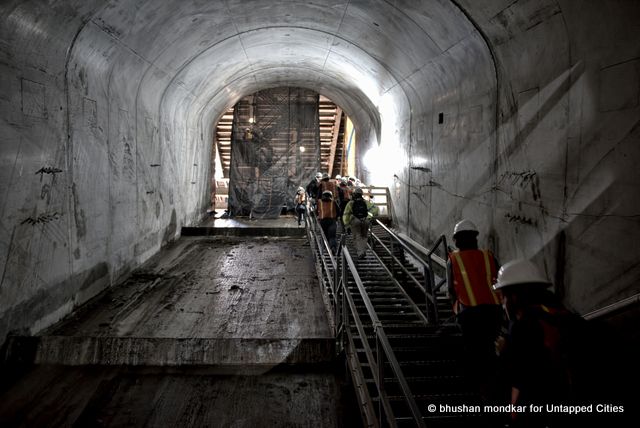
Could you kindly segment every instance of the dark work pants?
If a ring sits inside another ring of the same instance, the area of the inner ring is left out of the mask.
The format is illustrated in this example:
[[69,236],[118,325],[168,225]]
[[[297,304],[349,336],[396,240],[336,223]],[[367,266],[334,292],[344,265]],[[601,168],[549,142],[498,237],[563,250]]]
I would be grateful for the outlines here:
[[505,391],[499,391],[502,387],[499,377],[498,364],[495,348],[495,342],[503,322],[503,313],[500,305],[479,305],[474,307],[465,307],[457,316],[457,321],[461,328],[465,350],[465,371],[472,382],[476,383],[480,389],[483,396],[486,400],[494,400]]
[[298,204],[296,207],[297,221],[298,225],[300,225],[303,218],[303,215],[306,214],[306,206],[303,204]]
[[337,247],[336,236],[337,230],[336,219],[320,219],[319,221],[322,229],[328,241],[331,250],[335,254]]

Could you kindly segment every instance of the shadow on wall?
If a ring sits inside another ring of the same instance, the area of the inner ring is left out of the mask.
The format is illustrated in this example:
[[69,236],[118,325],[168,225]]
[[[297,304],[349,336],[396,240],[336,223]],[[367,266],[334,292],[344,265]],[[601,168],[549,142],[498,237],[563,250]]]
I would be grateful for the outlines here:
[[[489,240],[494,242],[494,248],[504,262],[516,257],[530,257],[537,261],[555,283],[560,295],[565,295],[571,307],[582,313],[624,297],[633,291],[633,274],[637,272],[636,256],[616,253],[631,247],[632,234],[623,234],[624,228],[630,226],[637,230],[637,216],[633,216],[634,205],[623,195],[630,192],[636,176],[631,159],[638,159],[637,145],[640,123],[635,117],[631,122],[628,110],[616,121],[625,127],[615,136],[603,134],[608,128],[598,119],[612,117],[603,112],[602,104],[589,104],[590,100],[597,101],[598,87],[590,84],[598,75],[598,70],[590,69],[588,75],[585,62],[581,61],[555,74],[545,86],[535,90],[535,96],[514,98],[517,94],[506,81],[500,84],[500,118],[496,131],[486,138],[496,141],[495,169],[489,168],[479,172],[471,184],[460,192],[445,187],[442,181],[427,170],[422,184],[410,187],[411,197],[425,205],[436,205],[440,199],[448,207],[431,229],[449,234],[450,224],[463,214],[493,216]],[[594,118],[577,116],[572,107],[585,109],[600,108]],[[587,106],[579,106],[576,100],[585,98]],[[580,132],[580,141],[572,137],[578,128]],[[471,149],[465,148],[465,156],[472,156]],[[579,149],[587,147],[590,152],[581,154]],[[494,145],[486,140],[479,145],[490,146]],[[486,197],[487,193],[493,193],[493,201]],[[411,227],[420,230],[414,222]],[[625,243],[620,247],[614,242]]]
[[[507,222],[520,224],[524,226],[539,226],[534,222],[551,214],[544,208],[538,175],[533,171],[506,171],[499,176],[491,169],[486,169],[462,195],[445,188],[431,176],[427,183],[411,190],[414,196],[426,189],[440,193],[442,197],[451,197],[459,201],[442,217],[442,222],[431,229],[436,230],[444,230],[447,235],[451,225],[470,202],[477,203],[504,214]],[[548,86],[552,85],[556,87],[526,123],[521,124],[517,133],[509,138],[509,130],[517,123],[519,110],[514,103],[502,109],[507,111],[508,115],[502,118],[497,130],[488,136],[488,140],[495,140],[497,135],[500,141],[495,162],[504,169],[509,167],[511,157],[519,151],[543,119],[549,115],[568,94],[572,87],[584,72],[584,64],[580,62],[571,68],[560,73]],[[489,192],[504,195],[509,206],[484,202],[478,198]],[[495,241],[495,250],[499,253],[500,239],[493,229],[488,239]],[[424,196],[424,200],[433,200],[438,197],[435,192],[431,198]],[[530,189],[532,202],[522,198],[527,198]],[[546,169],[556,170],[556,164]],[[530,214],[524,207],[534,210]],[[514,207],[521,212],[514,213]],[[541,248],[548,244],[543,242]],[[486,146],[486,141],[480,144]]]
[[57,322],[75,308],[94,296],[99,291],[108,287],[110,280],[110,271],[107,263],[102,262],[90,269],[75,274],[63,282],[53,285],[48,289],[41,289],[31,298],[17,305],[0,318],[0,340],[4,340],[10,335],[30,335]]
[[173,240],[175,237],[177,229],[177,220],[175,208],[172,211],[171,218],[169,223],[165,230],[163,237],[162,245],[163,245]]

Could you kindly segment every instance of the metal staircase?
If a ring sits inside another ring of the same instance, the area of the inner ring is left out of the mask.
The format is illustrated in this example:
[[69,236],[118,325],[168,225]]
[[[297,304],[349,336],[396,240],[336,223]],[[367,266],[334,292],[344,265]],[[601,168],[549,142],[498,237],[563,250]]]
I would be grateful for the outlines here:
[[446,241],[442,236],[427,254],[419,254],[382,223],[374,219],[370,236],[370,249],[363,260],[355,260],[350,256],[353,252],[351,235],[339,236],[341,245],[337,255],[332,255],[312,212],[307,221],[307,232],[318,261],[317,268],[324,290],[339,348],[344,352],[358,397],[365,426],[411,426],[444,427],[490,426],[482,414],[471,412],[462,413],[440,412],[440,404],[455,405],[479,403],[479,396],[463,373],[463,343],[457,327],[452,322],[452,315],[444,284]]
[[[320,153],[320,171],[329,173],[332,177],[336,174],[342,174],[346,168],[346,161],[344,157],[344,114],[341,108],[328,98],[319,94],[318,109],[318,118]],[[216,126],[216,142],[215,146],[221,163],[223,177],[228,178],[231,161],[232,132],[234,123],[234,109],[239,109],[239,118],[246,119],[260,113],[264,123],[270,123],[272,118],[267,115],[274,113],[269,111],[269,105],[257,105],[255,109],[250,107],[254,101],[255,95],[244,97],[236,106],[228,108],[220,118]],[[286,134],[274,134],[270,138],[278,144],[278,139],[289,139],[288,129]],[[310,150],[299,155],[314,160],[317,154],[314,150]],[[242,126],[253,126],[248,122]],[[314,175],[315,169],[310,175]]]
[[224,113],[219,120],[216,126],[216,144],[215,146],[218,151],[218,155],[221,163],[223,175],[224,178],[229,178],[229,172],[231,160],[231,144],[233,121],[233,115],[234,107],[229,107]]

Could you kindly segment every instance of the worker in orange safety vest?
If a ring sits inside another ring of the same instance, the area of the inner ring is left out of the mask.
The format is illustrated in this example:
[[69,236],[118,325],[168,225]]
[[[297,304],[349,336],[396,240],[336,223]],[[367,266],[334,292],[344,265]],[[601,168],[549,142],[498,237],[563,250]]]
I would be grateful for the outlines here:
[[337,230],[337,220],[339,213],[339,208],[336,201],[334,199],[334,195],[329,189],[322,192],[321,197],[317,202],[317,214],[320,225],[329,244],[331,251],[335,254],[337,251],[337,241],[336,236]]
[[498,263],[493,254],[488,250],[479,250],[477,239],[479,232],[474,222],[465,219],[455,225],[453,239],[458,250],[450,253],[447,265],[447,279],[449,295],[453,305],[453,309],[462,332],[465,349],[467,375],[477,384],[483,397],[489,400],[494,398],[499,388],[494,382],[498,364],[495,348],[495,342],[504,323],[503,313],[498,298],[492,287],[497,275]]

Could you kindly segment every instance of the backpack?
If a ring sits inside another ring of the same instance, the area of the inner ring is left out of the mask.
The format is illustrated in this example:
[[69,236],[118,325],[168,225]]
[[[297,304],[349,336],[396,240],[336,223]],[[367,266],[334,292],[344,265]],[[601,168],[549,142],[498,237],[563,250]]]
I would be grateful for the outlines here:
[[363,219],[367,217],[368,215],[368,208],[367,204],[365,200],[361,198],[353,200],[352,213],[355,217],[359,219]]

